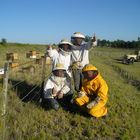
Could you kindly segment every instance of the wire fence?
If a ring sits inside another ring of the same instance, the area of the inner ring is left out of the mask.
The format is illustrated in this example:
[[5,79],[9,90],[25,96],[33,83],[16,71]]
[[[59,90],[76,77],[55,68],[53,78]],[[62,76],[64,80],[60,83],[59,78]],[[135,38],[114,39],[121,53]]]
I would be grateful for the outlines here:
[[3,118],[3,138],[1,139],[5,140],[6,138],[6,122],[7,106],[8,108],[7,102],[7,98],[9,91],[13,90],[17,95],[20,99],[22,101],[34,102],[35,104],[39,103],[40,99],[42,96],[43,89],[44,85],[44,80],[47,79],[50,74],[51,69],[51,65],[50,64],[46,64],[46,55],[44,55],[44,57],[42,60],[41,64],[36,64],[36,59],[31,61],[25,62],[13,67],[11,67],[9,66],[9,62],[6,63],[4,67],[4,68],[3,87],[1,88],[2,96],[3,96],[2,100],[2,104],[3,104],[1,117]]

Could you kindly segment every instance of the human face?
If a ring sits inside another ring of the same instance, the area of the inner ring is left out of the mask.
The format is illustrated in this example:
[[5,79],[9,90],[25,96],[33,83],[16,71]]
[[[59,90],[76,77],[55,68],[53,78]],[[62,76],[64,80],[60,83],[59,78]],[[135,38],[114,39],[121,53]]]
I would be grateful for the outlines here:
[[68,52],[70,49],[70,45],[66,44],[62,44],[61,46],[60,44],[60,49],[61,47],[64,51]]
[[92,80],[93,79],[97,76],[98,72],[96,71],[88,70],[90,71],[83,72],[83,74],[84,78],[88,80]]
[[65,77],[65,70],[56,70],[53,72],[55,76],[61,77]]
[[75,46],[76,45],[80,46],[84,39],[82,38],[72,38],[72,42]]

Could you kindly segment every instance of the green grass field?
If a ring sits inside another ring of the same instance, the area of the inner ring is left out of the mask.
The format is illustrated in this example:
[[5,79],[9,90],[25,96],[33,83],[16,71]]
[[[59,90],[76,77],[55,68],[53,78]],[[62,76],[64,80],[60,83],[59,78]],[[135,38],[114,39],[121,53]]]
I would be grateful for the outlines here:
[[[8,89],[8,93],[7,111],[6,118],[6,128],[5,128],[7,140],[72,140],[133,140],[139,140],[140,138],[140,89],[139,85],[132,84],[131,80],[136,81],[140,81],[140,62],[137,62],[132,65],[127,65],[121,64],[119,60],[124,54],[129,53],[134,51],[132,50],[119,49],[107,48],[101,48],[93,48],[90,52],[90,62],[96,66],[104,78],[107,82],[109,86],[109,99],[107,104],[108,110],[108,117],[96,119],[91,117],[85,116],[84,114],[74,113],[69,112],[62,109],[58,110],[57,112],[53,110],[47,111],[43,110],[39,105],[34,102],[22,102],[18,95],[17,90]],[[23,45],[19,46],[12,46],[0,46],[0,66],[1,68],[4,64],[7,52],[18,52],[20,55],[20,63],[27,61],[25,57],[26,52],[30,50],[37,50],[44,54],[45,46],[32,45],[26,46]],[[21,74],[15,71],[10,73],[9,78],[16,80],[24,80],[30,85],[34,84],[39,85],[41,78],[40,66],[36,66],[37,72],[32,77],[29,73],[25,74]],[[1,117],[0,124],[0,135],[2,138],[3,132],[3,121],[4,117]],[[3,93],[1,90],[0,97],[0,110],[2,113],[2,101]],[[0,86],[0,91],[2,88],[2,83]],[[47,69],[50,70],[49,65]],[[11,85],[9,82],[9,88]],[[46,73],[48,74],[48,71]]]

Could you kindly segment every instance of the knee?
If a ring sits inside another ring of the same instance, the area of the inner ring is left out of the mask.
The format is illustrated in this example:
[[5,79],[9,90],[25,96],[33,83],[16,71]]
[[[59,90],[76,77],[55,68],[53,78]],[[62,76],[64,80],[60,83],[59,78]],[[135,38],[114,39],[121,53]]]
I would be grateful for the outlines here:
[[58,110],[60,107],[61,106],[57,103],[52,106],[52,107],[54,110]]
[[46,109],[51,109],[58,110],[60,106],[58,102],[54,99],[50,98],[51,99],[45,99],[43,105],[44,103],[43,107]]

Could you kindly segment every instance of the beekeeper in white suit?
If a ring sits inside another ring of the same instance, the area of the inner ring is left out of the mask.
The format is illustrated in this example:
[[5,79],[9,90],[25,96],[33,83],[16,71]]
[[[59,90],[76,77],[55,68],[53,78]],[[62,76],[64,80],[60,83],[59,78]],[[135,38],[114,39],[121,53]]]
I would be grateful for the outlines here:
[[69,79],[68,81],[65,74],[66,72],[66,70],[63,64],[59,63],[57,63],[54,68],[52,72],[52,74],[46,82],[44,89],[44,95],[43,106],[46,108],[51,108],[57,110],[59,109],[60,105],[64,105],[68,107],[70,107],[70,101],[72,98],[73,94],[70,84]]
[[71,72],[69,71],[69,67],[71,63],[71,52],[70,50],[72,45],[68,40],[64,39],[60,41],[58,45],[58,49],[59,47],[58,51],[57,49],[52,49],[52,48],[50,45],[47,49],[47,53],[48,55],[52,60],[52,69],[54,69],[54,67],[55,67],[57,63],[61,63],[65,65],[64,66],[66,69],[67,74],[71,77]]
[[73,76],[75,88],[76,91],[79,92],[81,87],[82,72],[82,68],[87,64],[89,64],[89,49],[91,49],[91,48],[96,46],[97,45],[97,41],[95,35],[88,41],[90,42],[84,42],[85,38],[85,36],[79,32],[75,32],[71,37],[71,41],[73,45],[72,44],[71,50],[72,54],[71,61],[72,65],[71,65]]

